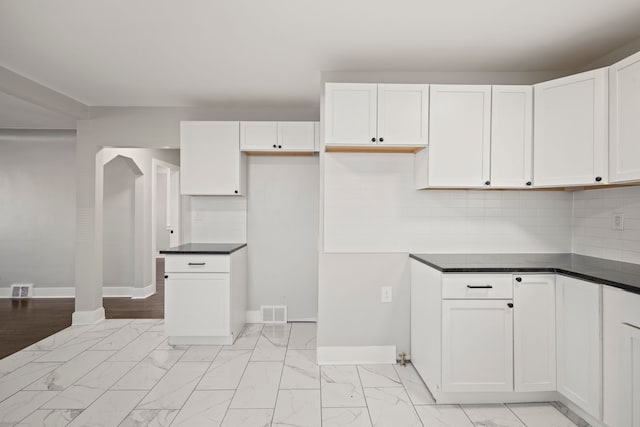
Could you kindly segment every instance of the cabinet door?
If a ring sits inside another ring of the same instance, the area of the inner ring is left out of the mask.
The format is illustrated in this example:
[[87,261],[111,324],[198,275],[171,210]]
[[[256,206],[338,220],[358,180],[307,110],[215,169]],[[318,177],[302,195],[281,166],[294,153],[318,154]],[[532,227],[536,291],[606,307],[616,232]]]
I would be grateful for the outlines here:
[[607,128],[608,124],[607,69],[599,69],[535,85],[534,163],[534,181],[537,186],[560,186],[605,184],[608,180],[607,167]]
[[240,122],[240,146],[242,151],[273,151],[278,149],[278,129],[277,122]]
[[229,274],[223,273],[170,273],[165,281],[165,329],[167,336],[181,337],[216,336],[230,336],[229,319]]
[[512,300],[443,300],[442,363],[442,388],[444,392],[492,392],[513,390],[513,330],[512,309],[507,306]]
[[539,391],[556,391],[556,385],[555,286],[555,277],[551,275],[520,275],[514,277],[514,391],[528,392]]
[[439,85],[430,85],[430,129],[428,163],[428,179],[430,187],[484,187],[490,176],[489,164],[490,160],[490,124],[491,86]]
[[325,144],[363,145],[377,144],[377,84],[326,83],[325,88]]
[[429,86],[418,84],[378,84],[378,106],[377,127],[378,143],[385,145],[426,145],[428,141],[428,132]]
[[491,186],[498,187],[525,188],[532,186],[533,148],[532,142],[533,110],[533,90],[531,86],[492,86],[491,130]]
[[278,122],[278,146],[281,147],[281,151],[306,152],[314,152],[314,141],[315,135],[314,126],[314,122]]
[[640,180],[640,120],[637,120],[640,116],[640,52],[615,64],[609,68],[610,86],[610,111],[609,170],[610,182],[620,182]]
[[180,158],[181,162],[181,194],[192,195],[234,195],[241,194],[243,190],[241,180],[242,161],[239,144],[239,122],[181,122]]
[[622,389],[620,395],[622,399],[621,415],[622,427],[640,427],[640,327],[628,324],[622,324],[621,361],[621,381]]
[[556,279],[557,377],[557,388],[560,393],[594,417],[600,418],[601,396],[601,315],[600,311],[601,289],[600,285],[558,275]]

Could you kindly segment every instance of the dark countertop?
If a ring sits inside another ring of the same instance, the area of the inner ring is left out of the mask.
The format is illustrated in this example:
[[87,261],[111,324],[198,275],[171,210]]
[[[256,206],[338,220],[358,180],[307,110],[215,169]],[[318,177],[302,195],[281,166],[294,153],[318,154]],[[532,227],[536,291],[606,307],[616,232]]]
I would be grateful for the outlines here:
[[584,280],[616,287],[628,291],[640,294],[640,264],[634,264],[568,253],[548,254],[410,254],[410,257],[445,273],[505,273],[522,272],[555,273]]
[[230,254],[246,246],[246,243],[189,243],[159,251],[162,254],[215,254],[213,255],[222,254]]

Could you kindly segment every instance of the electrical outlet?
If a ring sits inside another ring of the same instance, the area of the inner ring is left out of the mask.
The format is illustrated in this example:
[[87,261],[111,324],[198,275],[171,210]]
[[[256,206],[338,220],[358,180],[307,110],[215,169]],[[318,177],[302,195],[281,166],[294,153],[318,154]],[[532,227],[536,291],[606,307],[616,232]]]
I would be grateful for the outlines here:
[[624,217],[623,213],[619,212],[617,212],[612,214],[612,223],[611,228],[614,230],[623,230],[624,228]]
[[381,302],[384,303],[391,303],[392,301],[393,296],[392,287],[381,287]]

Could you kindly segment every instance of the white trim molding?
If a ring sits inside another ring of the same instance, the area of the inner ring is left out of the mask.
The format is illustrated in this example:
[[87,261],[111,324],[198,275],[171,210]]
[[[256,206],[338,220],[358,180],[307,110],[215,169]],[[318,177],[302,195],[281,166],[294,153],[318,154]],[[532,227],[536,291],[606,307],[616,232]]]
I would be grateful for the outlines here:
[[[103,292],[103,297],[107,298],[112,297],[129,297],[133,299],[144,299],[155,294],[156,290],[156,286],[152,284],[143,288],[131,287],[124,286],[120,287],[109,286],[102,288]],[[33,298],[75,298],[75,287],[33,287]],[[0,287],[0,299],[11,297],[10,287]]]
[[343,365],[366,364],[396,364],[396,345],[389,345],[387,346],[369,346],[317,347],[317,363],[320,365]]
[[100,322],[105,320],[105,312],[104,307],[100,307],[96,309],[91,311],[75,311],[72,315],[72,325],[87,325],[96,324]]

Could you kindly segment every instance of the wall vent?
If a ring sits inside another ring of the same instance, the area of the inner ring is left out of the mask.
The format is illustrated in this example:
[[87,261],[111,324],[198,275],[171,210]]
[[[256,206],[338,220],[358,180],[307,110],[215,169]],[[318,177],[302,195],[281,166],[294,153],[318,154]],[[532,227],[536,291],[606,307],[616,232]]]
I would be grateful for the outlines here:
[[263,323],[287,323],[287,306],[261,306],[260,309],[261,314]]
[[33,294],[33,284],[11,284],[11,299],[23,299],[32,298]]

